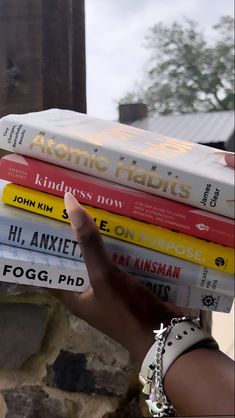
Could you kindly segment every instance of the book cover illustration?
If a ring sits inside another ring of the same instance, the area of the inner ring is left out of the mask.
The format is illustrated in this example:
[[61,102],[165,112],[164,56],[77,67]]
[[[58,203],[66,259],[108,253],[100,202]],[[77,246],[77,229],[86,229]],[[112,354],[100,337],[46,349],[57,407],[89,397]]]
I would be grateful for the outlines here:
[[179,140],[129,126],[110,121],[106,121],[68,110],[54,109],[22,115],[9,115],[2,118],[0,124],[1,148],[35,158],[118,183],[200,208],[215,213],[234,218],[234,182],[232,169],[226,165],[222,156],[218,155],[217,149],[186,141]]
[[[103,237],[110,258],[115,265],[124,270],[137,275],[142,275],[154,279],[162,279],[166,282],[197,287],[230,295],[234,295],[234,279],[233,275],[218,271],[162,253],[154,251],[106,236]],[[66,224],[48,218],[6,205],[0,202],[0,229],[1,233],[0,238],[1,243],[25,249],[80,261],[84,261],[77,242],[73,238],[70,226]]]
[[233,247],[235,239],[234,234],[234,222],[232,219],[218,215],[167,199],[136,190],[71,170],[60,167],[31,158],[15,154],[11,154],[2,158],[0,162],[0,178],[4,179],[17,184],[62,197],[63,197],[65,192],[70,191],[77,199],[81,203],[87,204],[116,213],[127,216],[166,228],[171,229],[227,246]]
[[[112,213],[86,205],[87,210],[94,220],[101,233],[116,238],[181,258],[221,271],[234,274],[234,249],[210,242],[152,225],[116,214]],[[64,206],[64,202],[62,198],[10,183],[3,188],[2,197],[3,202],[13,206],[66,222],[69,222],[68,216]]]

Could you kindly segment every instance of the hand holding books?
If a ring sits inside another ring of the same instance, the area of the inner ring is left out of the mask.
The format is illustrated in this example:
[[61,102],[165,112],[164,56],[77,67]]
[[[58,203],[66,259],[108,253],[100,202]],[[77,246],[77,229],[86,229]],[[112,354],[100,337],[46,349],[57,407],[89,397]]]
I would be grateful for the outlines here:
[[93,220],[79,204],[72,194],[68,193],[65,196],[65,203],[71,222],[72,229],[80,248],[86,263],[91,285],[84,293],[80,293],[61,291],[52,291],[71,311],[74,315],[78,316],[107,335],[113,338],[121,344],[138,360],[143,360],[144,356],[154,339],[152,332],[153,327],[162,321],[169,323],[172,317],[182,315],[181,309],[169,304],[163,302],[159,299],[140,282],[127,273],[120,270],[112,264],[104,246],[101,236],[96,225]]
[[[181,259],[172,261],[169,271],[184,258],[185,251],[195,268],[189,268],[190,272],[201,269],[200,283],[194,279],[194,287],[188,284],[189,273],[179,290],[187,297],[187,301],[174,301],[181,306],[190,306],[192,293],[197,300],[197,307],[229,312],[234,298],[222,292],[233,292],[223,282],[221,293],[212,292],[205,294],[208,282],[217,291],[216,273],[227,274],[226,282],[233,283],[234,261],[232,233],[221,228],[215,228],[215,222],[233,226],[234,208],[233,180],[231,171],[220,157],[225,156],[225,161],[231,167],[235,167],[233,155],[208,147],[162,136],[135,128],[96,119],[69,111],[52,109],[45,111],[22,115],[10,115],[1,119],[0,124],[1,147],[11,151],[70,169],[70,186],[76,187],[76,192],[84,196],[80,181],[71,170],[84,173],[92,178],[89,184],[93,184],[95,177],[117,184],[113,189],[111,197],[99,195],[98,202],[104,198],[111,212],[110,204],[117,203],[119,211],[126,199],[117,199],[115,194],[121,190],[119,186],[124,185],[130,188],[126,194],[134,196],[132,189],[141,190],[147,194],[146,206],[140,206],[137,219],[145,212],[146,225],[141,223],[140,230],[146,241],[146,231],[153,230],[156,218],[152,222],[146,217],[154,213],[153,209],[160,209],[159,198],[150,206],[151,195],[161,196],[179,204],[192,205],[194,217],[204,212],[203,216],[208,216],[214,228],[215,240],[202,234],[209,229],[208,222],[193,221],[199,232],[195,234],[190,230],[187,235],[181,234],[182,222],[169,220],[169,209],[167,209],[168,228],[164,234],[174,234],[175,240],[157,236],[158,248],[143,244],[143,236],[138,243],[141,247],[137,249],[138,257],[142,246],[164,253],[164,260],[171,255],[170,249],[177,247],[175,256]],[[161,321],[167,327],[172,318],[182,316],[181,310],[162,301],[127,272],[136,270],[120,270],[112,264],[95,223],[85,210],[81,208],[70,193],[65,199],[76,241],[72,241],[69,233],[61,233],[65,226],[50,227],[51,234],[42,220],[38,220],[37,230],[31,230],[26,240],[30,249],[34,246],[39,249],[69,253],[72,243],[74,250],[79,243],[89,276],[88,288],[82,293],[54,291],[55,295],[75,314],[119,342],[138,360],[142,360],[154,340],[152,330],[158,328]],[[216,349],[212,352],[206,348],[194,348],[173,362],[164,381],[164,388],[168,397],[182,415],[218,415],[232,412],[233,386],[230,360]],[[48,185],[47,197],[36,190],[28,175],[29,166],[26,159],[12,156],[14,164],[22,164],[19,168],[9,166],[7,181],[14,182],[3,188],[2,202],[29,211],[35,211],[46,217],[53,212],[53,218],[64,221],[64,206],[59,197],[54,197],[53,205],[47,203],[47,198],[56,195],[53,188],[62,190],[65,185],[64,176],[58,182],[56,166],[48,170],[56,177],[51,179],[42,167],[38,175],[39,163],[35,162],[37,185],[43,187]],[[25,243],[22,233],[22,224],[13,223],[6,239],[6,229],[1,242],[10,245],[9,252],[3,247],[3,279],[7,281],[34,280],[38,266],[38,261],[32,274],[32,253],[28,256],[23,248],[20,262],[13,266],[14,249]],[[210,243],[202,240],[210,240],[217,248],[212,267],[204,257],[193,257],[194,253],[189,242],[190,238],[203,245],[203,251],[208,250],[211,257]],[[112,235],[106,221],[102,218],[100,231]],[[54,209],[58,210],[59,202],[62,207],[63,219],[55,215]],[[179,208],[178,215],[184,218],[184,227],[190,226]],[[23,224],[30,229],[30,220],[23,217]],[[135,232],[128,228],[128,239],[135,236]],[[173,290],[176,297],[176,286],[167,283],[167,287]],[[61,274],[55,288],[69,288],[60,285]],[[157,276],[155,286],[163,287]],[[119,226],[122,230],[125,222],[120,218]],[[226,255],[221,256],[220,249],[221,243]],[[176,340],[187,340],[177,333]],[[46,283],[39,270],[38,279]],[[30,273],[22,267],[30,264]],[[175,235],[186,241],[178,243]],[[166,225],[156,224],[157,231]],[[2,226],[6,216],[2,209]],[[79,266],[73,264],[77,276]],[[74,279],[69,276],[68,282],[74,284]],[[55,262],[59,264],[63,257],[58,257]],[[127,211],[127,221],[133,212]],[[178,223],[176,232],[170,230]],[[159,362],[165,357],[162,350]],[[35,200],[39,193],[42,200]],[[50,265],[45,258],[41,262]],[[127,242],[124,247],[130,252]],[[208,272],[213,275],[208,281]],[[52,289],[54,280],[49,280]],[[191,212],[185,208],[183,213]],[[219,283],[224,281],[221,275]]]
[[225,161],[228,165],[229,166],[233,168],[235,168],[235,155],[227,154],[225,152]]
[[[55,295],[69,308],[74,315],[78,316],[123,345],[137,360],[142,361],[154,340],[152,330],[157,328],[162,321],[165,325],[170,323],[171,319],[182,315],[181,310],[173,305],[164,303],[140,283],[132,278],[128,273],[122,272],[111,263],[98,230],[93,220],[79,204],[72,194],[68,193],[65,197],[65,203],[71,222],[73,232],[80,247],[87,266],[91,285],[84,293],[75,293],[63,291],[53,291]],[[164,391],[179,413],[189,415],[197,415],[231,414],[233,410],[233,364],[231,360],[217,349],[212,349],[200,347],[190,350],[176,359],[165,376],[164,383]],[[225,155],[225,159],[228,165],[234,167],[235,157]],[[197,387],[197,397],[195,397],[195,387]],[[189,383],[193,375],[193,384]],[[204,370],[211,370],[205,375]]]
[[[87,266],[91,286],[82,294],[63,291],[54,291],[54,293],[73,313],[86,321],[93,326],[115,339],[131,352],[137,359],[141,360],[145,353],[153,338],[150,332],[156,325],[163,321],[168,322],[175,316],[179,316],[182,314],[181,310],[173,305],[164,303],[159,299],[142,284],[134,279],[127,273],[120,270],[112,264],[104,246],[103,241],[96,225],[93,220],[81,206],[71,193],[65,193],[65,205],[70,219],[73,232],[78,243]],[[226,162],[229,166],[234,167],[234,155],[224,153]]]
[[[82,294],[63,291],[54,291],[54,293],[73,313],[86,321],[90,324],[118,341],[134,355],[138,359],[142,359],[153,338],[150,332],[157,325],[162,321],[169,322],[172,317],[181,315],[183,311],[171,304],[164,303],[159,299],[142,284],[132,278],[130,274],[122,271],[112,264],[104,246],[103,241],[96,225],[93,220],[88,214],[80,205],[71,193],[65,194],[65,204],[70,219],[73,232],[79,245],[86,264],[91,285],[87,291]],[[234,167],[235,156],[233,155],[224,153],[226,162],[230,167]],[[141,338],[141,333],[145,337]]]

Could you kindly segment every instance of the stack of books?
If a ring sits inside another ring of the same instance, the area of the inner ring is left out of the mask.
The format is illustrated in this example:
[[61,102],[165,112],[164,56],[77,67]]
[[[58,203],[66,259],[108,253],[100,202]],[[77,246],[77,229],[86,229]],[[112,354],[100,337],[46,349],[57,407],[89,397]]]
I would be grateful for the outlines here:
[[0,147],[14,153],[2,157],[0,164],[1,194],[0,213],[0,257],[1,263],[0,280],[10,282],[78,291],[84,291],[89,285],[88,273],[77,243],[72,236],[63,199],[65,192],[70,191],[87,210],[95,221],[104,239],[113,263],[131,273],[164,300],[190,308],[229,312],[233,303],[234,291],[234,199],[233,170],[225,164],[223,156],[217,149],[175,139],[114,122],[101,120],[67,110],[51,109],[24,115],[10,115],[0,119]]

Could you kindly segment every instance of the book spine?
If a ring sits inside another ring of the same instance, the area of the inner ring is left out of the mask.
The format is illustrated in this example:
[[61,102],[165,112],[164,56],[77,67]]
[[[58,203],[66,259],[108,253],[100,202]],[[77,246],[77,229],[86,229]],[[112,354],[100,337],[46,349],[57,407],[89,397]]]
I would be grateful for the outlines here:
[[33,159],[16,155],[10,155],[2,158],[0,162],[0,178],[13,182],[17,184],[62,197],[66,191],[72,192],[79,202],[147,222],[148,223],[171,229],[200,238],[224,245],[234,247],[234,221],[228,218],[193,208],[193,207],[180,203],[122,186],[100,179]]
[[[77,262],[43,254],[36,253],[22,249],[18,249],[0,244],[0,281],[11,283],[15,283],[36,286],[82,292],[86,290],[89,285],[88,275],[86,270],[85,263]],[[136,276],[136,279],[141,280],[146,286],[160,297],[163,301],[167,301],[187,307],[198,308],[202,306],[202,294],[204,298],[203,308],[216,311],[229,312],[232,304],[231,299],[233,298],[211,292],[202,293],[188,287],[187,291],[182,287],[164,283],[164,281],[158,280],[152,281],[143,277]]]
[[[234,280],[233,276],[223,272],[219,272],[215,270],[162,253],[154,251],[103,235],[104,241],[108,252],[113,263],[125,271],[148,277],[154,279],[163,279],[164,281],[179,285],[189,285],[230,295],[234,295]],[[5,244],[74,260],[83,261],[82,255],[77,242],[72,239],[70,226],[36,214],[31,214],[6,205],[0,204],[0,229],[1,231],[0,242]]]
[[[212,268],[219,271],[223,271],[232,274],[234,273],[234,252],[232,248],[219,245],[186,235],[138,221],[119,215],[89,206],[85,206],[88,212],[95,221],[99,230],[102,234],[107,235],[148,248],[165,253]],[[65,222],[69,222],[68,216],[65,209],[63,199],[59,197],[51,195],[10,183],[3,188],[2,201],[7,204]]]
[[0,281],[14,283],[50,288],[71,290],[72,291],[83,292],[89,285],[88,275],[85,263],[66,259],[46,254],[42,254],[28,250],[15,247],[11,247],[6,245],[0,244]]
[[158,280],[154,281],[149,279],[142,278],[141,280],[148,288],[159,296],[162,300],[167,302],[171,302],[179,306],[194,309],[223,312],[229,313],[231,309],[233,302],[233,297],[231,296],[222,295],[218,293],[205,290],[196,289],[189,286],[184,286],[184,287],[167,284]]
[[[64,167],[72,169],[134,188],[181,202],[215,213],[234,218],[234,193],[231,175],[231,171],[225,166],[219,167],[215,149],[200,145],[159,135],[155,133],[112,122],[98,120],[75,112],[54,110],[46,112],[38,112],[38,114],[20,115],[10,115],[1,119],[0,128],[1,146],[5,149]],[[217,176],[213,176],[213,170],[216,171]],[[197,169],[199,164],[201,170]]]

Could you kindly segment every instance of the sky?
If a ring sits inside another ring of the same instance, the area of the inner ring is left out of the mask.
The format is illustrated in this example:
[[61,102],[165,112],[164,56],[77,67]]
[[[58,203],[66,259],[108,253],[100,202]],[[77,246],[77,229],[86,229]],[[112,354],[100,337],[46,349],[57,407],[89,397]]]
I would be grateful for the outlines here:
[[88,105],[87,114],[105,119],[118,120],[117,101],[143,79],[150,52],[144,46],[148,29],[158,22],[169,24],[175,21],[182,22],[183,16],[197,21],[208,38],[213,38],[211,27],[218,22],[221,15],[234,15],[233,0],[85,0],[86,26],[86,54],[87,76],[87,101]]

